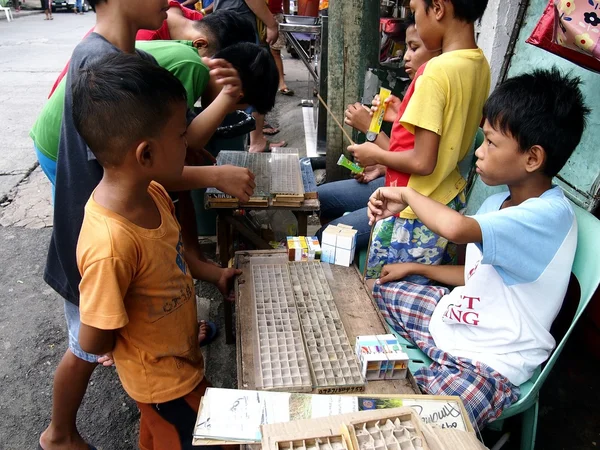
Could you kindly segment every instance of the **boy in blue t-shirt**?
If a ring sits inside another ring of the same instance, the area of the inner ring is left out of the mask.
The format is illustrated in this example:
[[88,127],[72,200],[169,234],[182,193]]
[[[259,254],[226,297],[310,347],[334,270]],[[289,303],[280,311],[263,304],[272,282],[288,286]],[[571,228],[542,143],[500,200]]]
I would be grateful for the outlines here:
[[[551,183],[579,143],[589,111],[579,88],[580,80],[562,75],[556,68],[548,71],[539,70],[510,79],[497,88],[485,105],[484,143],[476,152],[478,173],[482,181],[491,186],[508,185],[508,192],[488,197],[475,216],[465,216],[409,188],[382,188],[375,192],[369,202],[370,222],[392,216],[409,206],[431,230],[453,242],[467,245],[465,266],[435,266],[412,263],[386,265],[373,287],[373,294],[383,314],[399,333],[415,342],[433,361],[432,365],[417,371],[414,376],[422,390],[431,394],[461,396],[474,423],[480,426],[496,418],[519,397],[519,385],[531,378],[535,369],[547,359],[556,344],[549,330],[560,309],[568,286],[577,243],[577,226],[573,210],[561,189]],[[413,274],[422,275],[445,285],[458,286],[451,291],[443,287],[423,286],[397,280]]]

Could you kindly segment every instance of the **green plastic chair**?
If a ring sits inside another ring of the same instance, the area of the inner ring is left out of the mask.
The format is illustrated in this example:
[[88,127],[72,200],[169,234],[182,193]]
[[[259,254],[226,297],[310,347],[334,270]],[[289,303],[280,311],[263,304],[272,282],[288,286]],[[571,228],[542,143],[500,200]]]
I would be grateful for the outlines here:
[[[549,360],[537,369],[531,379],[520,386],[520,399],[503,412],[501,416],[489,426],[495,429],[501,429],[503,420],[520,414],[522,423],[521,450],[533,450],[535,446],[538,413],[539,409],[539,391],[552,369],[572,332],[600,283],[600,270],[597,258],[600,253],[600,221],[591,214],[578,206],[573,205],[578,224],[578,238],[576,254],[572,270],[580,286],[580,298],[576,312],[568,329],[550,356]],[[409,366],[411,373],[430,364],[431,360],[414,344],[405,340],[395,332],[388,322],[388,329],[398,337],[402,345],[406,347],[408,355],[411,359]]]

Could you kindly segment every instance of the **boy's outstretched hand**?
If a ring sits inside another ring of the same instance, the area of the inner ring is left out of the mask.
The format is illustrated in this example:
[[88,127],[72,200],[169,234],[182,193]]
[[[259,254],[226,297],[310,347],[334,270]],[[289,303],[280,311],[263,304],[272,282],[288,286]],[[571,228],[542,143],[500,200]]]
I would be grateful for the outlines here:
[[239,99],[243,96],[242,91],[242,85],[237,70],[227,61],[223,59],[212,59],[204,57],[203,60],[204,64],[210,69],[210,76],[216,79],[216,83],[222,87],[221,94],[229,96],[237,103]]
[[399,187],[385,187],[379,189],[373,193],[368,202],[368,209],[369,225],[371,225],[377,221],[390,217],[404,210],[408,205],[403,198],[402,193],[407,188]]
[[256,185],[254,181],[255,177],[253,173],[249,169],[230,165],[225,165],[216,167],[220,172],[215,186],[218,190],[237,198],[243,203],[247,203],[252,195],[253,195]]

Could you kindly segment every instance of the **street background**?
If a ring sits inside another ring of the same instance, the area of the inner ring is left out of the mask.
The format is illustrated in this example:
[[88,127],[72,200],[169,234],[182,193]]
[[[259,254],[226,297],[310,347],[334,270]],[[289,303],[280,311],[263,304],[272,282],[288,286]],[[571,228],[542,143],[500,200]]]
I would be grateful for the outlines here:
[[[67,342],[62,300],[42,279],[52,222],[50,184],[37,166],[29,131],[44,103],[52,85],[78,42],[94,24],[95,14],[76,15],[64,12],[54,13],[54,21],[43,21],[43,13],[30,11],[17,14],[14,22],[0,21],[0,178],[0,450],[36,449],[39,435],[50,421],[53,373],[66,348]],[[591,449],[600,445],[600,397],[594,359],[582,352],[581,335],[576,333],[570,340],[541,393],[537,449]],[[100,449],[136,449],[138,413],[135,405],[122,390],[114,369],[100,367],[95,371],[79,415],[78,426],[84,438]],[[284,55],[286,82],[297,94],[293,97],[278,96],[275,111],[266,118],[283,130],[273,140],[285,139],[289,146],[304,151],[304,130],[300,99],[312,97],[312,86],[308,81],[307,71],[300,62]],[[217,387],[237,387],[235,376],[235,346],[225,346],[223,333],[205,351],[208,379]],[[223,327],[222,298],[211,285],[198,284],[199,318],[208,317]],[[518,426],[509,422],[506,428],[514,434],[505,450],[518,448]]]

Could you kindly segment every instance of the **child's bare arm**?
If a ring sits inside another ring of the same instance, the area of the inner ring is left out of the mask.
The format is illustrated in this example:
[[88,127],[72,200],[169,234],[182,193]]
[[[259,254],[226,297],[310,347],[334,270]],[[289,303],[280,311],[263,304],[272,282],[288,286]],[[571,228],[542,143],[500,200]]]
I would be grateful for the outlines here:
[[210,187],[214,187],[225,193],[233,196],[237,198],[242,202],[247,202],[254,191],[255,186],[254,175],[249,169],[230,165],[225,165],[221,166],[185,166],[181,177],[176,182],[164,183],[160,183],[169,191],[183,191]]
[[473,218],[465,216],[438,202],[420,194],[411,188],[404,187],[396,188],[379,188],[370,198],[368,206],[368,214],[370,223],[396,214],[410,206],[421,222],[427,226],[433,232],[455,243],[462,244],[482,242],[482,233],[479,223]]
[[381,276],[377,281],[379,284],[402,279],[410,275],[421,275],[443,284],[454,286],[461,286],[465,284],[464,273],[464,266],[448,265],[434,265],[414,263],[398,263],[385,265],[382,270]]
[[100,355],[110,352],[114,349],[115,343],[115,339],[114,330],[103,330],[89,326],[83,323],[81,323],[79,334],[79,342],[82,349],[88,353]]
[[434,171],[437,161],[440,136],[430,131],[417,127],[415,130],[415,149],[399,152],[391,152],[385,151],[376,145],[369,143],[359,145],[349,146],[348,149],[354,155],[356,160],[363,166],[381,164],[387,167],[401,172],[420,175],[424,176],[429,175]]
[[187,131],[187,139],[189,147],[193,149],[201,149],[207,144],[217,128],[222,122],[227,114],[231,111],[242,95],[241,86],[241,81],[235,68],[228,62],[222,59],[212,59],[204,58],[203,61],[210,69],[210,75],[209,86],[207,90],[211,97],[215,95],[214,99],[206,98],[210,103],[189,125]]

